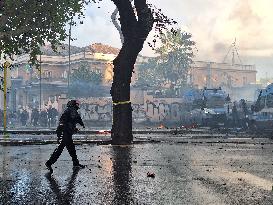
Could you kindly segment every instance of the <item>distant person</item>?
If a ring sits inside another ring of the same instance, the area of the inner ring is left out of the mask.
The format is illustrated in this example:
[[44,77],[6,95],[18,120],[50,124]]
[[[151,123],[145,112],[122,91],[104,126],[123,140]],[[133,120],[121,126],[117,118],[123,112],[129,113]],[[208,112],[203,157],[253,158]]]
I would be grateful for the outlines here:
[[42,109],[42,111],[40,113],[40,124],[42,127],[46,127],[48,122],[48,114],[46,109]]
[[15,127],[16,121],[17,115],[16,117],[16,112],[15,111],[11,111],[9,114],[9,119],[10,127]]
[[247,105],[245,100],[243,99],[240,100],[240,101],[243,113],[243,118],[241,119],[242,123],[242,124],[245,129],[248,128],[249,123],[248,116],[249,113]]
[[248,108],[245,100],[243,99],[239,100],[242,102],[240,102],[242,107],[244,118],[246,118],[246,117],[249,113],[248,112]]
[[233,125],[234,127],[238,125],[238,120],[239,120],[237,107],[235,102],[234,101],[232,109],[232,113]]
[[22,113],[20,114],[20,118],[22,126],[26,126],[27,122],[27,121],[29,118],[29,114],[26,109],[23,109]]
[[47,111],[48,115],[48,127],[51,127],[52,115],[52,106],[50,105]]
[[39,112],[37,108],[35,108],[32,110],[31,117],[31,122],[33,126],[37,126],[38,124],[39,116]]
[[207,97],[205,96],[203,96],[202,101],[201,109],[204,110],[205,107],[206,109],[207,103]]
[[55,149],[50,158],[45,164],[48,169],[49,169],[50,173],[53,173],[53,170],[51,166],[57,161],[63,150],[65,146],[66,147],[69,153],[72,158],[73,163],[73,167],[78,168],[84,168],[85,166],[80,164],[76,154],[76,151],[75,146],[73,142],[72,135],[78,131],[76,127],[76,124],[80,124],[83,128],[85,128],[84,124],[78,112],[79,106],[80,105],[79,101],[73,100],[72,100],[67,103],[67,107],[60,119],[59,124],[56,131],[57,131],[58,142],[59,144],[57,148]]
[[250,110],[251,108],[251,113],[252,115],[255,111],[255,105],[251,105]]
[[3,127],[3,124],[4,114],[3,110],[0,109],[0,127]]
[[16,119],[17,125],[19,125],[21,120],[20,119],[20,118],[22,111],[20,108],[19,110],[15,111]]
[[55,127],[57,122],[57,119],[59,115],[59,113],[56,108],[53,107],[52,110],[52,120],[51,121],[52,125],[51,126]]
[[226,102],[230,102],[231,100],[230,95],[229,97],[229,93],[226,98],[225,97]]
[[49,106],[48,113],[48,126],[51,127],[55,127],[56,125],[56,119],[58,115],[58,111],[54,108],[51,106]]

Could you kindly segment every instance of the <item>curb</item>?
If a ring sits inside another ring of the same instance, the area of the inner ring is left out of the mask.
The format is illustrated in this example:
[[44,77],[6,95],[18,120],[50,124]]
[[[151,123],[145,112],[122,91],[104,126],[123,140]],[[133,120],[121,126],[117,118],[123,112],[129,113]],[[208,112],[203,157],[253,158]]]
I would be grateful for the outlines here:
[[[210,138],[196,139],[192,139],[188,138],[190,139],[186,139],[179,141],[175,141],[164,139],[135,139],[131,145],[138,144],[242,144],[265,145],[272,145],[273,141],[268,138],[256,138],[256,140],[260,139],[261,140],[267,140],[265,141],[255,141],[255,139],[250,139],[252,138],[240,140],[242,141],[232,139],[232,138],[228,139]],[[57,144],[57,140],[9,140],[1,139],[0,141],[0,145],[5,146],[14,146],[33,145],[40,145]],[[83,140],[75,139],[74,142],[77,145],[87,144],[106,145],[111,145],[111,140]]]
[[[184,130],[170,129],[162,130],[158,129],[160,130],[133,130],[132,133],[135,134],[167,134],[171,133],[182,134],[193,134],[208,133],[212,133],[210,130],[210,132],[206,130]],[[47,135],[56,134],[56,131],[54,130],[7,130],[5,133],[4,130],[0,130],[0,134],[28,134],[39,135],[43,134]],[[109,134],[112,132],[109,130],[83,130],[81,131],[80,131],[76,134],[99,134],[106,133],[104,134]]]

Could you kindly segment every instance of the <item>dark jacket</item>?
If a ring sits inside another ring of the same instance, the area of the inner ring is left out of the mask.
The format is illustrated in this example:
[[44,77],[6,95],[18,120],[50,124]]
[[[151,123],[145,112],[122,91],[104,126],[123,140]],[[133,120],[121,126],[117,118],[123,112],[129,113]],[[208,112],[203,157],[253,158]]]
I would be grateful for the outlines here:
[[76,126],[77,123],[84,127],[84,124],[81,118],[81,117],[77,111],[77,108],[75,107],[67,107],[63,114],[62,114],[60,119],[58,128],[57,129],[57,134],[59,129],[63,130],[63,132],[67,133],[72,135],[73,134],[77,131]]

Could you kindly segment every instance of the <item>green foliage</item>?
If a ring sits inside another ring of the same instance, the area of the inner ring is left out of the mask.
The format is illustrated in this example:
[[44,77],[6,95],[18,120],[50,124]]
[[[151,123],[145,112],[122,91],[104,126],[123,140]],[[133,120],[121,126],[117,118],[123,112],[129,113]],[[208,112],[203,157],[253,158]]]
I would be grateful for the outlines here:
[[69,91],[69,96],[72,97],[91,97],[89,96],[97,97],[104,96],[106,92],[104,88],[101,86],[102,80],[102,74],[98,72],[90,70],[88,64],[82,63],[79,68],[72,73],[71,78],[71,85]]
[[193,61],[194,53],[195,42],[191,40],[191,34],[182,31],[180,29],[176,30],[172,30],[165,33],[161,33],[160,38],[161,43],[162,43],[160,47],[155,49],[155,53],[159,55],[146,63],[140,66],[139,73],[140,84],[148,83],[152,86],[159,86],[165,82],[169,82],[178,86],[183,86],[187,84],[188,71]]
[[175,31],[167,31],[166,33],[162,33],[160,37],[162,44],[159,48],[156,49],[156,54],[159,54],[159,61],[163,71],[164,78],[170,81],[175,83],[177,85],[184,85],[187,83],[188,71],[192,63],[192,59],[194,56],[193,49],[194,51],[195,42],[191,40],[192,35],[188,33],[182,31],[179,29]]
[[82,63],[78,69],[74,71],[71,75],[71,80],[72,84],[74,84],[78,82],[90,84],[94,84],[97,85],[101,84],[102,80],[102,74],[98,72],[90,70],[88,64],[84,63]]
[[162,82],[163,76],[158,69],[157,59],[155,58],[150,58],[147,63],[140,64],[138,68],[138,78],[137,85],[139,85],[151,87],[159,87]]
[[69,23],[75,25],[74,17],[83,18],[83,10],[85,5],[91,1],[87,0],[26,0],[22,1],[16,0],[0,0],[0,55],[12,58],[13,55],[19,55],[23,53],[30,53],[30,62],[33,64],[37,64],[36,54],[37,55],[41,54],[40,47],[45,45],[45,41],[51,43],[53,50],[55,51],[60,42],[65,40],[68,35],[65,30],[65,26]]

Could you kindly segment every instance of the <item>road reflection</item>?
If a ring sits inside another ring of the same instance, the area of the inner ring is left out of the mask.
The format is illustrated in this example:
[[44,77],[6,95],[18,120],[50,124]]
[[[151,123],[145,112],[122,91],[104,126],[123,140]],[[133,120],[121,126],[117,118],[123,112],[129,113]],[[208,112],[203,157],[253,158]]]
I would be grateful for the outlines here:
[[131,152],[131,146],[113,146],[112,149],[113,171],[113,175],[114,193],[114,197],[112,201],[112,204],[134,204],[133,201],[131,189],[130,189],[132,181],[131,180],[132,163]]
[[47,174],[45,175],[47,179],[49,182],[50,187],[52,191],[56,196],[56,197],[58,204],[67,204],[65,205],[73,204],[73,200],[75,193],[75,181],[77,177],[78,173],[80,169],[73,169],[73,172],[69,180],[69,181],[63,190],[62,192],[61,186],[60,186],[55,178],[49,174]]

